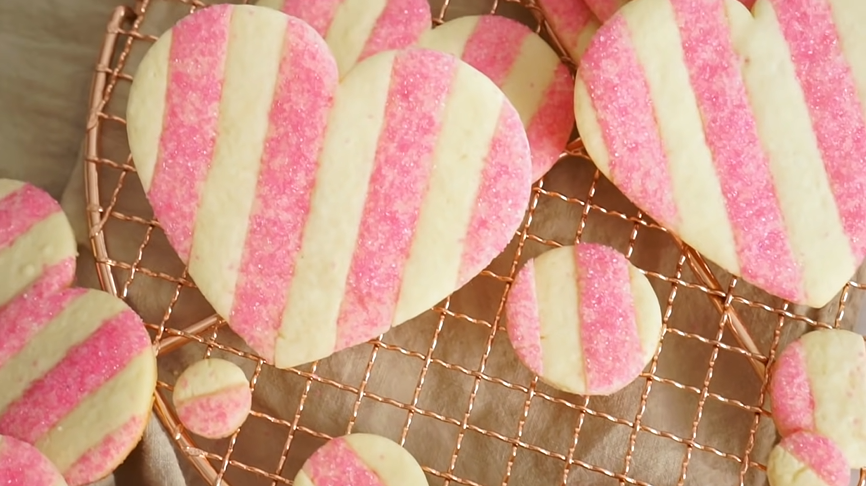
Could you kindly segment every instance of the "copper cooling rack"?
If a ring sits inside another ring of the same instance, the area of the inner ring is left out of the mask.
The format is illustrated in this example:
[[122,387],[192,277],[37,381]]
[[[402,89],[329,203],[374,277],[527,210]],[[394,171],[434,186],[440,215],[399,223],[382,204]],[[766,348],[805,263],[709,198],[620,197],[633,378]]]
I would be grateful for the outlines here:
[[[420,461],[431,484],[482,486],[650,484],[764,485],[767,453],[776,439],[766,401],[766,371],[780,347],[811,327],[851,327],[853,301],[866,286],[853,280],[840,292],[838,300],[821,310],[800,309],[770,297],[716,268],[637,210],[596,171],[575,137],[555,168],[533,188],[524,224],[505,253],[475,280],[491,285],[486,304],[466,311],[458,292],[427,313],[431,323],[423,347],[408,345],[399,336],[412,322],[355,349],[357,377],[326,375],[327,360],[290,370],[275,370],[237,342],[219,317],[179,311],[185,304],[202,300],[182,265],[162,263],[149,255],[164,235],[146,205],[127,203],[144,198],[124,136],[124,101],[137,61],[159,32],[146,27],[153,16],[180,9],[180,16],[206,5],[198,0],[140,0],[135,8],[119,7],[110,20],[94,78],[85,150],[86,193],[91,241],[101,286],[137,306],[150,302],[145,318],[162,366],[182,351],[203,357],[216,352],[246,362],[255,394],[268,374],[303,381],[296,396],[291,396],[293,414],[276,414],[255,409],[239,432],[225,441],[203,442],[183,431],[171,407],[172,373],[161,372],[154,409],[178,447],[208,484],[290,484],[299,464],[310,452],[292,446],[303,436],[321,439],[358,430],[372,431],[365,408],[383,412],[390,436],[416,455],[426,445],[412,434],[423,423],[426,430],[449,429],[451,453]],[[501,367],[501,356],[513,358],[500,317],[512,278],[522,262],[548,248],[592,239],[616,246],[647,274],[663,305],[665,326],[662,342],[646,372],[630,386],[631,405],[615,407],[610,399],[581,397],[557,392],[518,367]],[[538,8],[531,1],[443,0],[433,1],[434,24],[470,12],[509,15],[528,23],[558,48]],[[325,430],[309,420],[312,397],[325,389],[352,397],[331,412],[345,417],[340,430]],[[394,364],[412,362],[418,374],[415,389],[396,397],[381,394],[370,383]],[[243,435],[257,423],[256,433],[281,434],[280,446],[245,460]],[[425,406],[424,394],[436,393],[431,376],[451,376],[459,399],[440,409]],[[658,419],[656,400],[677,393],[688,406],[683,413],[682,423]],[[494,422],[479,417],[479,404],[498,393],[509,394],[520,407],[501,410]],[[720,446],[704,428],[722,423],[741,429],[735,445]],[[651,483],[646,472],[662,453],[678,460],[666,465],[668,475]],[[535,421],[543,409],[547,418],[561,423],[560,434],[538,434]],[[456,340],[477,350],[473,360],[457,359],[447,351]],[[145,282],[159,282],[173,290],[159,295],[142,295]],[[612,441],[604,458],[587,452],[594,441]],[[865,471],[851,481],[866,486]],[[480,461],[481,467],[467,468],[465,461]],[[118,234],[135,244],[115,243]]]

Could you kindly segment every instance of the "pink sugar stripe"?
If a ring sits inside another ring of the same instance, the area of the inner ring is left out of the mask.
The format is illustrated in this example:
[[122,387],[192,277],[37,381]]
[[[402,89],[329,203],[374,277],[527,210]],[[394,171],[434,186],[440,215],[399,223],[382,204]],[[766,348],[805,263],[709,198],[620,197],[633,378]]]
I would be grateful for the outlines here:
[[432,17],[429,3],[425,0],[387,0],[383,11],[378,18],[370,35],[359,57],[358,62],[381,51],[403,49],[415,44],[421,35],[431,27]]
[[806,465],[812,470],[829,486],[847,486],[849,482],[849,475],[850,467],[845,457],[833,441],[825,437],[811,433],[804,432],[795,434],[782,439],[780,446],[791,454],[802,463]]
[[337,324],[336,351],[363,342],[389,329],[398,298],[404,265],[409,256],[416,227],[431,173],[433,156],[440,130],[440,125],[457,63],[452,57],[430,51],[411,49],[399,53],[394,59],[387,104],[357,241],[346,285],[346,291]]
[[77,407],[92,393],[96,391],[151,345],[140,318],[132,310],[126,310],[109,319],[85,341],[69,350],[61,361],[49,372],[30,386],[20,398],[11,404],[0,418],[0,433],[12,435],[33,444]]
[[786,436],[799,431],[815,429],[814,416],[815,406],[806,366],[804,350],[801,342],[794,342],[788,346],[780,356],[774,367],[773,376],[769,386],[769,391],[772,398],[773,418],[777,428],[782,435]]
[[813,127],[844,228],[849,238],[854,256],[858,261],[866,252],[866,225],[862,225],[862,216],[866,211],[862,195],[866,192],[866,172],[862,169],[866,161],[866,124],[864,124],[862,107],[850,66],[843,56],[829,3],[825,0],[770,0],[787,41],[799,81],[809,107]]
[[680,28],[685,61],[704,124],[705,137],[712,155],[734,234],[742,277],[788,300],[799,301],[803,295],[802,271],[793,254],[777,197],[768,157],[762,146],[756,122],[739,68],[740,59],[733,48],[723,2],[708,3],[689,0],[671,0]]
[[342,436],[329,441],[315,452],[303,466],[303,470],[310,479],[314,486],[385,486],[378,476],[371,470],[367,466],[349,445]]
[[286,0],[282,8],[283,12],[304,21],[312,27],[320,36],[324,38],[334,18],[337,8],[342,4],[344,0]]
[[0,340],[0,369],[4,366],[18,353],[65,308],[75,299],[83,295],[87,291],[78,287],[60,292],[58,286],[68,278],[70,271],[74,274],[74,260],[68,260],[60,264],[49,268],[40,280],[33,286],[0,310]]
[[[158,156],[148,197],[173,247],[184,262],[189,260],[200,196],[211,164],[216,143],[225,66],[229,37],[231,10],[228,4],[205,9],[183,20],[172,30],[164,120]],[[178,195],[184,195],[184,200],[178,200]]]
[[545,92],[544,99],[541,105],[526,129],[527,135],[532,151],[532,181],[539,180],[558,160],[560,155],[564,152],[575,123],[575,119],[573,107],[574,93],[574,84],[568,69],[564,64],[560,63],[556,71],[553,81]]
[[269,118],[269,127],[261,163],[256,193],[230,317],[234,330],[266,359],[273,361],[275,344],[287,299],[287,290],[293,277],[295,260],[300,249],[304,227],[307,219],[329,112],[339,79],[338,71],[327,46],[319,36],[304,27],[300,20],[289,18],[283,58]]
[[580,322],[580,337],[583,349],[588,389],[596,393],[603,393],[614,390],[633,380],[643,367],[641,358],[643,354],[638,332],[627,260],[612,248],[594,244],[580,244],[575,247]]
[[181,422],[196,433],[208,437],[214,437],[224,434],[228,424],[238,423],[238,417],[245,417],[251,406],[252,396],[248,387],[242,384],[207,395],[194,397],[178,405],[177,410],[178,416]]
[[[611,18],[628,0],[585,0],[600,21],[604,22]],[[574,0],[578,2],[583,0]]]
[[109,466],[115,463],[120,459],[126,457],[139,441],[141,434],[145,427],[144,419],[140,417],[133,417],[118,429],[104,438],[102,442],[84,454],[63,474],[69,486],[80,486],[91,483],[107,475],[113,469]]
[[503,86],[520,54],[525,36],[533,34],[529,28],[524,28],[519,36],[515,35],[515,27],[516,21],[499,16],[488,15],[480,17],[474,30],[465,44],[462,56],[462,60],[482,72],[499,87]]
[[[461,264],[456,288],[461,287],[484,269],[490,262],[490,255],[500,253],[509,242],[502,237],[516,232],[525,214],[526,203],[531,191],[529,149],[522,122],[513,106],[507,100],[503,100],[498,122],[483,168],[475,206],[465,234],[463,245]],[[499,242],[501,246],[492,253],[490,247],[493,242]],[[517,191],[513,188],[524,188],[525,192]]]
[[507,328],[511,343],[517,356],[530,370],[539,375],[544,374],[541,341],[541,327],[535,283],[534,261],[529,260],[520,271],[509,293],[507,308],[508,323]]
[[59,473],[55,470],[50,461],[31,445],[11,437],[0,437],[0,484],[12,486],[53,486],[59,484]]
[[656,123],[653,103],[643,66],[639,63],[625,19],[621,16],[615,16],[596,33],[581,61],[578,74],[584,81],[595,109],[610,159],[611,178],[634,202],[664,226],[674,228],[679,226],[678,210],[673,195],[669,164],[663,143]]
[[29,184],[25,185],[0,199],[0,250],[13,244],[15,240],[23,235],[39,222],[61,211],[59,204],[48,194]]
[[565,49],[572,50],[577,44],[581,33],[594,18],[594,15],[583,0],[539,0],[540,7],[545,13],[556,36]]

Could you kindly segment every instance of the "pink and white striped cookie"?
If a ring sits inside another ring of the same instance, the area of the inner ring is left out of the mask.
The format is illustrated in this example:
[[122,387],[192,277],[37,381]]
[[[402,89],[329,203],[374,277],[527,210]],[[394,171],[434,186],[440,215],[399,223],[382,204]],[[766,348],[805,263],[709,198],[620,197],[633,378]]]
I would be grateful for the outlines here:
[[532,156],[532,180],[538,180],[555,164],[567,145],[574,125],[574,81],[568,69],[553,49],[538,35],[524,25],[514,20],[498,15],[463,16],[447,22],[423,35],[417,44],[421,47],[437,50],[456,56],[481,71],[500,87],[519,113],[527,133]]
[[24,293],[41,296],[45,296],[72,284],[75,274],[77,251],[76,243],[70,224],[60,206],[49,194],[34,186],[20,181],[0,179],[0,273],[3,277],[0,283],[0,308]]
[[831,440],[819,435],[807,432],[800,432],[784,438],[775,446],[770,455],[767,467],[767,475],[770,486],[848,486],[850,477],[850,467],[843,454]]
[[53,464],[38,450],[29,444],[11,437],[0,435],[0,485],[7,486],[68,486],[63,477]]
[[257,5],[278,10],[307,22],[325,39],[335,58],[342,78],[359,62],[375,54],[389,50],[399,50],[413,45],[422,34],[431,28],[432,20],[431,10],[427,0],[258,0]]
[[621,254],[612,248],[596,244],[581,244],[557,248],[527,262],[517,275],[506,303],[507,332],[518,358],[544,381],[561,390],[582,395],[607,395],[615,393],[636,379],[655,353],[661,336],[661,314],[656,295],[646,277]]
[[428,483],[424,472],[410,453],[389,439],[374,434],[356,433],[332,439],[319,448],[305,463],[293,481],[296,486],[332,486],[341,485],[364,486],[426,486]]
[[190,366],[179,376],[173,391],[173,402],[180,421],[189,431],[206,438],[218,439],[230,436],[244,423],[251,409],[252,395],[249,383],[242,369],[230,361],[210,358],[199,361]]
[[74,288],[39,297],[29,296],[18,298],[0,311],[0,417],[0,433],[35,445],[61,472],[70,486],[88,484],[104,477],[123,461],[141,438],[150,413],[156,381],[156,362],[148,334],[140,317],[120,299],[102,291]]
[[863,426],[866,421],[866,347],[863,336],[849,331],[835,329],[810,332],[786,347],[774,365],[769,387],[774,421],[780,433],[784,436],[803,431],[815,432],[831,439],[842,450],[851,466],[857,468],[866,467],[866,430]]
[[583,0],[538,0],[538,5],[543,13],[545,19],[562,47],[568,54],[572,61],[578,63],[593,36],[601,24],[594,14]]
[[[631,0],[583,0],[589,8],[601,22],[605,22],[611,18],[618,10],[627,4]],[[738,0],[743,4],[749,8],[752,8],[756,0]]]
[[139,176],[157,217],[202,293],[226,321],[260,356],[281,368],[309,362],[370,339],[422,313],[478,274],[505,248],[523,219],[526,201],[531,191],[529,146],[519,115],[501,91],[485,75],[451,55],[422,49],[383,52],[362,62],[337,86],[336,68],[321,38],[305,23],[270,9],[225,5],[210,7],[185,18],[154,44],[140,65],[131,90],[127,116],[130,145]]
[[735,0],[633,0],[614,15],[596,34],[582,58],[578,73],[575,104],[578,128],[586,148],[600,170],[638,206],[715,263],[769,293],[798,304],[821,307],[835,296],[866,256],[866,173],[861,169],[866,155],[866,56],[866,32],[858,27],[866,21],[866,3],[858,0],[758,0],[752,13]]

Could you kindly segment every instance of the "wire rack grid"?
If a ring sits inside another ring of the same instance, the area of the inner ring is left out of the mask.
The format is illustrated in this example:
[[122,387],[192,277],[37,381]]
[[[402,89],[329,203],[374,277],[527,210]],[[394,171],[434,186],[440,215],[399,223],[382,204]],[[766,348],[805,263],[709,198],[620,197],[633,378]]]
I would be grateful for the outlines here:
[[[369,415],[385,409],[386,434],[418,456],[431,445],[412,431],[450,430],[448,452],[425,456],[421,463],[431,485],[560,485],[765,484],[767,450],[776,439],[765,400],[766,372],[783,343],[811,328],[847,326],[846,306],[866,285],[852,281],[840,292],[838,300],[821,312],[807,312],[754,290],[713,266],[630,204],[596,171],[576,136],[555,168],[533,187],[524,223],[507,250],[476,279],[496,286],[486,305],[465,312],[457,292],[427,313],[430,325],[422,347],[401,339],[400,333],[417,324],[406,324],[354,350],[353,377],[328,375],[327,360],[288,370],[275,370],[239,342],[212,311],[195,315],[177,309],[201,298],[182,265],[163,265],[149,255],[165,235],[147,206],[126,205],[126,198],[144,198],[124,137],[123,94],[128,88],[136,59],[158,35],[145,28],[148,18],[168,5],[182,15],[207,5],[197,0],[140,0],[135,8],[119,7],[110,20],[94,77],[84,155],[88,224],[97,273],[102,288],[141,308],[140,281],[160,282],[171,290],[144,315],[162,366],[182,351],[203,357],[220,354],[245,363],[254,395],[268,386],[264,375],[289,377],[299,382],[290,414],[254,408],[246,424],[227,440],[206,442],[187,433],[175,417],[170,398],[174,374],[161,372],[154,409],[176,444],[207,484],[292,484],[293,475],[311,450],[294,446],[304,437],[322,441],[351,431],[377,431]],[[623,251],[649,277],[663,304],[664,331],[658,350],[644,373],[631,386],[629,406],[611,406],[611,400],[558,393],[521,368],[499,366],[502,355],[513,361],[501,318],[510,282],[523,261],[547,248],[601,239]],[[534,1],[492,1],[475,12],[508,15],[529,23],[562,53]],[[397,397],[378,392],[373,382],[395,363],[414,363],[413,388]],[[320,404],[311,404],[322,390],[347,396],[331,412],[344,417],[339,428],[319,424],[308,418]],[[705,431],[706,424],[723,420],[736,412],[742,427],[733,446],[718,445]],[[256,434],[275,434],[285,438],[255,459],[246,459],[243,435],[257,423]],[[682,423],[659,420],[653,402],[672,393],[688,404]],[[427,406],[425,396],[437,393],[435,376],[445,374],[458,384],[460,399]],[[497,420],[479,419],[483,399],[507,392],[519,406],[497,412]],[[469,0],[433,4],[434,25],[461,14]],[[472,344],[476,359],[466,361],[446,351],[457,340]],[[678,451],[661,476],[648,461],[673,447]],[[538,426],[539,417],[562,424],[558,429]],[[749,394],[723,384],[728,382],[748,383]],[[669,356],[691,356],[689,364],[667,362]],[[601,456],[592,450],[593,443],[608,443]],[[125,246],[114,238],[121,233],[135,244]],[[866,486],[866,471],[860,471],[858,486]],[[674,258],[659,258],[658,247]],[[706,472],[723,471],[713,481]]]

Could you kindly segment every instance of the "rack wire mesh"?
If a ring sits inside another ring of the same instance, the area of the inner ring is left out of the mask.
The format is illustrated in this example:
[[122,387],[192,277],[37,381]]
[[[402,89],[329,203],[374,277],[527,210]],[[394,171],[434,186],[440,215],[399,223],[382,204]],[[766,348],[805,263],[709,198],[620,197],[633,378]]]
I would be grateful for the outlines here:
[[[95,71],[84,153],[88,225],[97,272],[103,289],[121,297],[143,313],[163,367],[177,353],[230,356],[246,364],[254,394],[260,392],[265,374],[296,380],[291,415],[254,409],[245,425],[226,441],[203,441],[187,433],[174,415],[170,398],[174,374],[161,370],[154,410],[179,448],[208,484],[291,484],[295,471],[312,450],[294,446],[304,437],[320,440],[362,429],[376,431],[371,417],[376,414],[395,440],[415,454],[431,445],[412,431],[448,430],[450,454],[426,455],[422,465],[431,485],[506,486],[538,485],[765,484],[766,455],[775,438],[766,401],[766,371],[783,345],[809,328],[851,326],[846,307],[866,285],[852,280],[840,293],[837,301],[818,311],[798,308],[762,293],[713,266],[630,204],[596,171],[576,135],[556,167],[533,187],[524,223],[507,250],[475,280],[490,283],[486,305],[463,307],[458,291],[430,311],[422,344],[404,339],[405,329],[423,324],[409,323],[352,350],[353,373],[332,376],[325,360],[289,370],[275,370],[241,344],[216,314],[178,310],[187,305],[200,310],[202,299],[182,264],[164,262],[151,255],[165,238],[148,205],[128,202],[144,200],[126,142],[123,104],[137,60],[165,26],[147,27],[154,16],[176,19],[207,4],[197,0],[139,0],[135,8],[119,7],[108,23],[104,44]],[[502,323],[502,311],[510,283],[521,262],[547,248],[599,239],[620,249],[647,274],[663,303],[664,335],[650,365],[632,385],[629,406],[611,406],[611,400],[559,393],[518,367],[501,365],[502,355],[513,361]],[[433,25],[466,13],[488,13],[512,16],[530,25],[563,54],[533,0],[504,0],[468,7],[470,0],[433,2]],[[397,394],[378,392],[375,378],[409,363],[417,375],[414,388]],[[322,390],[344,395],[328,413],[344,417],[341,428],[320,424],[309,418]],[[653,402],[673,393],[688,405],[683,422],[659,420]],[[483,398],[509,393],[518,405],[481,418],[477,411]],[[278,446],[254,456],[244,453],[245,429],[255,443],[261,435],[285,437]],[[720,426],[738,429],[734,446],[717,445],[706,424],[731,421]],[[424,397],[437,393],[435,375],[455,382],[455,400],[432,402]],[[458,340],[474,350],[474,360],[448,352],[448,345]],[[652,465],[654,454],[668,454],[675,449],[676,462]],[[539,417],[563,424],[557,430],[538,426]],[[592,444],[605,442],[604,454],[592,454]],[[155,281],[170,290],[149,293]],[[465,467],[466,460],[488,462],[476,468]],[[866,486],[866,471],[860,471],[858,485]]]

